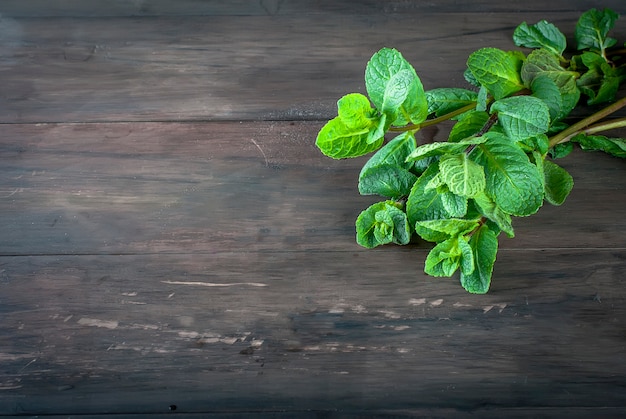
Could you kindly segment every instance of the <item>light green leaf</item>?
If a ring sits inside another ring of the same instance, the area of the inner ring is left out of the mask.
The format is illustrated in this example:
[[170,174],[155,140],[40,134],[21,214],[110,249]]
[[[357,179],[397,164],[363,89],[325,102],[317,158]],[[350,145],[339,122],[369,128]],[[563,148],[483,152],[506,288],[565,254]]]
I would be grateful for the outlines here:
[[356,229],[357,233],[356,240],[359,245],[368,248],[372,248],[383,244],[394,243],[403,245],[409,243],[411,232],[406,215],[398,206],[394,201],[384,201],[372,205],[361,213],[356,220]]
[[438,162],[434,161],[428,168],[418,179],[413,186],[406,203],[406,211],[409,222],[412,225],[419,221],[449,218],[450,214],[446,210],[442,202],[441,196],[436,189],[429,189],[425,186],[437,175],[439,171]]
[[490,285],[498,248],[498,242],[497,235],[489,229],[487,225],[483,225],[474,233],[470,239],[469,244],[472,250],[475,268],[472,272],[468,274],[462,271],[460,279],[461,284],[468,292],[476,294],[484,294],[488,292]]
[[338,111],[338,116],[349,129],[359,129],[371,127],[373,125],[376,118],[376,110],[372,108],[369,101],[366,96],[358,93],[354,93],[343,96],[337,103]]
[[449,191],[440,193],[442,203],[445,210],[451,217],[463,217],[466,215],[468,208],[468,198],[464,196],[457,195]]
[[368,137],[370,133],[369,127],[357,128],[350,128],[342,121],[340,117],[336,117],[328,122],[319,132],[315,143],[322,153],[331,158],[337,159],[353,157],[357,157],[374,151],[381,147],[384,138],[380,137],[374,142],[368,143]]
[[474,149],[470,155],[471,159],[484,167],[486,178],[486,193],[502,210],[511,215],[518,216],[526,216],[534,214],[541,206],[544,198],[543,181],[536,166],[529,161],[528,157],[517,145],[501,134],[493,133],[486,133],[488,140]]
[[475,79],[491,93],[496,100],[503,98],[523,89],[524,87],[519,75],[522,61],[516,54],[508,53],[499,49],[493,48],[483,48],[471,54],[467,62],[468,67]]
[[467,276],[471,275],[475,269],[475,260],[473,250],[466,240],[465,238],[459,238],[458,242],[461,253],[460,266],[462,275]]
[[452,237],[463,236],[471,232],[479,226],[479,220],[477,219],[470,220],[457,218],[451,218],[447,219],[418,221],[415,225],[415,229],[416,233],[425,240],[433,242],[440,242]]
[[410,191],[418,177],[404,168],[389,164],[382,164],[370,168],[363,172],[359,178],[358,188],[361,195],[380,195],[385,197],[397,199],[409,195]]
[[574,182],[572,177],[566,170],[554,163],[548,160],[543,160],[543,167],[545,191],[545,199],[553,205],[559,205],[563,204],[574,186]]
[[598,10],[594,8],[582,14],[577,23],[575,30],[575,38],[577,42],[577,48],[580,50],[587,48],[598,51],[604,56],[604,50],[616,44],[616,40],[607,36],[609,31],[613,28],[615,21],[620,17],[617,13],[607,8],[603,10]]
[[518,140],[531,137],[542,134],[548,131],[550,124],[550,113],[547,105],[541,99],[530,96],[515,96],[502,99],[493,103],[491,107],[491,112],[497,112],[498,116],[498,120],[504,131],[511,139]]
[[476,92],[460,88],[437,88],[425,92],[428,105],[428,114],[435,114],[437,117],[454,111],[470,104],[476,103],[478,94]]
[[407,158],[407,161],[414,161],[435,156],[440,156],[445,154],[462,152],[471,146],[482,143],[487,140],[482,138],[469,138],[468,139],[453,143],[449,142],[437,142],[425,144],[416,148]]
[[611,138],[600,135],[591,135],[579,134],[571,139],[571,141],[580,145],[583,150],[590,151],[602,151],[616,157],[626,158],[626,139],[620,138]]
[[491,221],[496,224],[501,231],[505,232],[509,238],[514,238],[514,229],[513,229],[511,216],[505,212],[490,198],[486,194],[482,193],[475,197],[474,198],[474,202],[481,214]]
[[516,45],[531,48],[543,48],[558,56],[562,55],[566,47],[566,37],[556,26],[544,20],[542,20],[530,26],[525,22],[518,26],[515,30],[513,35],[513,39]]
[[442,179],[452,193],[468,198],[472,198],[485,189],[485,176],[483,167],[469,159],[466,153],[450,154],[442,156],[439,163],[440,173]]
[[376,107],[394,118],[391,124],[398,125],[406,125],[409,121],[416,124],[422,122],[428,117],[428,106],[424,92],[423,86],[413,67],[409,64],[396,49],[384,48],[372,56],[367,65],[365,75],[366,89],[370,98]]
[[437,277],[449,277],[453,275],[459,267],[462,251],[459,247],[459,240],[464,240],[457,237],[453,237],[438,244],[430,251],[425,261],[425,266],[424,271],[429,275]]

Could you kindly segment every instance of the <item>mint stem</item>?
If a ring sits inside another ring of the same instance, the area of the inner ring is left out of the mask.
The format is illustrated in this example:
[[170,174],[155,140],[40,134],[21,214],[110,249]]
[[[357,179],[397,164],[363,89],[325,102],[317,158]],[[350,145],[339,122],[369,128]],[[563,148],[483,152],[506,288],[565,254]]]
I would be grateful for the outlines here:
[[430,119],[418,124],[412,124],[402,127],[392,127],[387,131],[399,132],[403,132],[417,130],[421,129],[428,126],[435,125],[439,123],[443,122],[470,110],[474,109],[476,107],[476,103],[474,102],[463,107],[451,112],[436,118]]
[[599,123],[588,127],[581,131],[587,134],[593,134],[613,129],[622,128],[626,127],[626,118],[622,118],[608,122]]
[[610,105],[582,120],[576,123],[550,138],[549,145],[550,147],[554,147],[555,145],[569,141],[574,136],[581,132],[591,125],[598,121],[615,112],[625,106],[626,106],[626,96]]

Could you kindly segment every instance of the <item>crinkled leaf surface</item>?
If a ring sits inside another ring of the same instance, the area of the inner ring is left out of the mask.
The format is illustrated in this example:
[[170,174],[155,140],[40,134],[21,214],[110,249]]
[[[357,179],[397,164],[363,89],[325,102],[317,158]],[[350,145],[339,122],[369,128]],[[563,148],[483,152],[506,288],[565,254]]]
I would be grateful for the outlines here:
[[435,114],[437,117],[454,111],[468,105],[475,103],[477,100],[477,93],[470,90],[459,88],[437,88],[425,92],[428,105],[428,114]]
[[382,164],[370,168],[363,172],[359,178],[358,188],[361,195],[380,195],[385,197],[397,199],[404,196],[408,196],[414,184],[418,177],[404,168],[389,164]]
[[373,125],[376,114],[376,111],[371,106],[367,97],[358,93],[352,93],[342,97],[337,103],[339,117],[346,126],[351,129],[356,129],[367,128]]
[[611,138],[600,135],[587,135],[581,134],[572,138],[571,142],[579,143],[582,149],[588,151],[602,151],[616,157],[626,158],[626,139],[620,138]]
[[433,162],[418,179],[413,186],[406,203],[406,212],[410,224],[413,225],[418,221],[449,218],[450,214],[446,210],[441,200],[441,196],[435,188],[427,188],[428,183],[437,175],[439,171],[438,162]]
[[410,240],[411,231],[407,219],[406,214],[400,209],[394,201],[384,201],[372,205],[365,210],[361,212],[356,221],[356,241],[360,245],[367,248],[371,248],[388,243],[407,244]]
[[376,152],[365,164],[361,170],[360,177],[368,170],[376,166],[383,165],[394,165],[402,168],[409,169],[413,166],[413,162],[407,162],[406,160],[409,154],[416,149],[416,141],[414,135],[410,131],[399,135],[394,138]]
[[342,121],[340,117],[336,117],[325,124],[318,134],[316,144],[322,153],[331,158],[337,159],[361,156],[374,151],[381,147],[384,139],[382,136],[369,144],[368,139],[370,132],[369,127],[357,128],[350,128]]
[[510,138],[514,140],[520,140],[542,134],[548,131],[550,124],[550,112],[548,107],[541,99],[531,96],[515,96],[502,99],[493,103],[491,107],[491,112],[497,112],[499,123]]
[[518,216],[526,216],[531,215],[538,211],[543,202],[544,194],[543,180],[536,166],[530,162],[527,155],[514,143],[504,135],[495,133],[487,133],[488,140],[474,149],[470,155],[470,158],[485,168],[486,182],[485,192],[502,210],[511,215]]
[[473,255],[475,268],[472,273],[461,272],[460,283],[468,292],[476,294],[484,294],[488,292],[490,286],[493,269],[497,254],[498,244],[497,236],[487,225],[483,225],[473,234],[469,242]]
[[525,22],[518,26],[515,30],[513,35],[513,39],[516,45],[531,48],[543,48],[557,55],[562,55],[566,47],[566,36],[554,25],[544,20],[542,20],[530,26]]
[[450,219],[418,221],[415,225],[415,231],[425,240],[433,242],[440,242],[452,237],[468,234],[476,228],[479,224],[479,220],[475,219],[471,220],[455,218],[450,218]]
[[521,67],[522,61],[519,56],[496,48],[484,48],[476,51],[469,56],[467,63],[468,67],[476,80],[490,92],[496,100],[500,99],[523,89],[524,87],[519,75],[519,71]]
[[603,52],[605,49],[615,45],[616,40],[607,36],[609,31],[612,29],[619,16],[616,12],[607,8],[600,10],[593,8],[582,14],[577,23],[575,30],[575,38],[577,42],[577,48],[580,50],[588,48]]
[[464,197],[471,198],[482,192],[485,188],[486,181],[483,167],[468,158],[467,153],[461,153],[457,154],[449,154],[442,156],[439,163],[440,175],[443,181],[448,187],[451,192]]
[[430,157],[439,156],[451,153],[458,153],[463,151],[472,145],[481,144],[487,140],[479,136],[478,138],[469,138],[455,143],[449,142],[437,142],[425,144],[416,148],[407,158],[407,161],[414,161]]

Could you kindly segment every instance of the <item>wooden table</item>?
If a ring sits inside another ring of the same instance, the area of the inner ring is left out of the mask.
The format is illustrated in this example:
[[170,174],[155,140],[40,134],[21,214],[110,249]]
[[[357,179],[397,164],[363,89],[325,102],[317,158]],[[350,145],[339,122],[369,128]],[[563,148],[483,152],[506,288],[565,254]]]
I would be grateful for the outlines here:
[[[333,161],[321,155],[313,143],[318,129],[335,113],[336,99],[349,92],[364,92],[363,71],[370,56],[382,46],[396,47],[413,63],[426,88],[465,85],[462,75],[467,55],[483,45],[512,50],[511,31],[522,21],[550,20],[571,36],[579,14],[591,7],[606,6],[626,15],[623,0],[591,1],[458,2],[368,1],[144,1],[2,0],[0,12],[0,416],[41,415],[48,417],[166,417],[356,417],[362,415],[449,417],[614,417],[626,414],[626,174],[624,162],[601,154],[578,151],[560,162],[575,177],[576,187],[563,207],[544,206],[537,216],[516,220],[516,239],[502,238],[491,291],[486,296],[468,295],[454,279],[434,279],[422,273],[427,244],[364,250],[354,242],[354,219],[375,197],[359,197],[355,182],[364,159]],[[626,24],[620,19],[614,35],[626,40]]]

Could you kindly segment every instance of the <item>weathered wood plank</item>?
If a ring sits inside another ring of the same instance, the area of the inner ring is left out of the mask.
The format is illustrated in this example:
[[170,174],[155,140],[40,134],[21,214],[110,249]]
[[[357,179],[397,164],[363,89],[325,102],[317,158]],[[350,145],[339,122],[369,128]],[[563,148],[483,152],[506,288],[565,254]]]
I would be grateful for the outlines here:
[[[178,16],[76,18],[68,17],[45,18],[9,17],[0,19],[0,77],[3,81],[0,91],[0,122],[58,122],[269,119],[274,120],[326,119],[335,113],[335,101],[345,93],[364,91],[363,73],[366,63],[373,53],[383,46],[397,47],[414,64],[426,87],[467,86],[462,76],[467,57],[473,50],[486,46],[515,49],[511,39],[513,28],[524,20],[531,22],[550,18],[571,35],[580,11],[559,12],[551,16],[543,12],[499,13],[426,13],[418,7],[402,8],[398,14],[372,13],[364,14],[321,12],[312,17],[305,13],[282,16]],[[606,5],[626,14],[623,2],[615,1]],[[614,34],[620,39],[626,38],[625,28],[619,25]]]
[[166,412],[169,405],[177,405],[180,411],[229,411],[257,409],[300,411],[340,408],[344,410],[449,408],[467,412],[483,408],[545,407],[625,407],[626,365],[624,357],[626,310],[626,291],[622,285],[626,261],[625,250],[506,250],[501,253],[493,293],[483,296],[467,295],[454,280],[431,279],[412,267],[415,252],[280,252],[244,252],[192,255],[2,257],[0,348],[0,412],[4,414],[117,413]]
[[[355,251],[358,247],[354,241],[354,221],[360,212],[379,198],[359,196],[356,183],[364,158],[336,161],[324,157],[314,145],[314,137],[322,123],[153,123],[5,125],[2,129],[4,139],[0,146],[0,159],[3,175],[0,179],[0,211],[2,215],[0,255],[78,254],[211,253],[229,251],[320,250]],[[557,208],[546,204],[537,216],[516,220],[517,238],[500,240],[503,248],[626,248],[626,210],[623,193],[626,188],[623,161],[599,154],[578,152],[559,162],[573,174],[577,185],[566,204]]]

